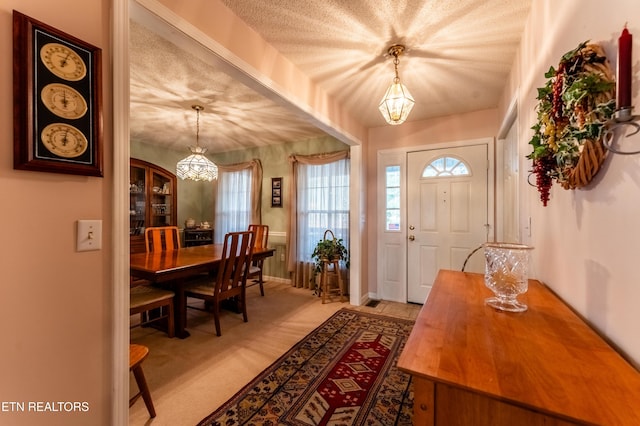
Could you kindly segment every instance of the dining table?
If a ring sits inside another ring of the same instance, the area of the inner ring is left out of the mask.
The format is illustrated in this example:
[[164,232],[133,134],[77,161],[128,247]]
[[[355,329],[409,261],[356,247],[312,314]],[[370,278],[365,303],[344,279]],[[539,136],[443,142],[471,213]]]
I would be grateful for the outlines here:
[[[187,316],[187,303],[185,293],[185,288],[189,283],[189,279],[201,274],[215,272],[222,258],[223,250],[223,244],[211,244],[205,245],[179,248],[174,250],[134,253],[130,254],[130,275],[134,278],[147,280],[154,284],[169,288],[175,292],[174,307],[175,335],[180,338],[187,338],[190,334],[186,328]],[[275,249],[271,248],[254,249],[252,260],[258,260],[273,256]]]

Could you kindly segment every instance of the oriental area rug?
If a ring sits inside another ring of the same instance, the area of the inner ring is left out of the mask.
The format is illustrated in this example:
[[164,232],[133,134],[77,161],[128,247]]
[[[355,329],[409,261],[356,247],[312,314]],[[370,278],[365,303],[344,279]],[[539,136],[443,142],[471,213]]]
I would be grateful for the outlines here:
[[293,425],[307,426],[328,425],[411,425],[413,401],[413,393],[410,375],[397,370],[397,361],[413,326],[413,321],[355,311],[343,308],[304,338],[218,409],[200,422],[199,426],[235,425],[260,426]]

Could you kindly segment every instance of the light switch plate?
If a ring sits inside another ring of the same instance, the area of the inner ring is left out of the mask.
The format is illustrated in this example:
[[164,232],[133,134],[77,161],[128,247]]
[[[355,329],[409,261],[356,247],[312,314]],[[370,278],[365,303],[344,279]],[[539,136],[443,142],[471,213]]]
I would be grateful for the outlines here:
[[83,251],[100,250],[102,247],[102,220],[78,220],[77,225],[77,251]]

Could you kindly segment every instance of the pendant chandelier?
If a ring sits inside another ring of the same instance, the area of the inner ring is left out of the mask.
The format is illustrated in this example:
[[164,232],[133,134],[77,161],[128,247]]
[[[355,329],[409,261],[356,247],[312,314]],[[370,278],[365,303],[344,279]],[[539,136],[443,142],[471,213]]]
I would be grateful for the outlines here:
[[407,118],[415,103],[414,99],[407,89],[400,81],[398,74],[398,66],[399,62],[398,57],[404,52],[405,48],[403,45],[393,45],[388,49],[388,53],[394,57],[395,75],[393,82],[387,90],[379,105],[379,109],[388,124],[395,125],[402,124]]
[[189,148],[192,154],[177,163],[177,176],[184,180],[203,181],[201,180],[211,181],[217,178],[218,174],[218,169],[216,165],[204,156],[206,149],[199,146],[199,119],[200,111],[204,110],[204,107],[197,105],[191,105],[197,114],[196,141],[196,145]]

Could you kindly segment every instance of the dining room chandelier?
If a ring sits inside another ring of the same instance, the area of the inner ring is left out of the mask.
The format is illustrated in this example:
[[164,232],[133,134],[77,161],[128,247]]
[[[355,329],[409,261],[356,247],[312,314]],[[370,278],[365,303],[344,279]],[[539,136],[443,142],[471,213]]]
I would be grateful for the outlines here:
[[406,87],[400,81],[398,73],[399,56],[404,52],[405,48],[403,45],[393,45],[388,50],[389,55],[394,57],[395,76],[392,83],[387,90],[378,107],[383,116],[387,122],[392,125],[402,124],[407,118],[415,103],[414,99]]
[[199,146],[199,121],[200,111],[204,110],[204,107],[200,105],[192,105],[192,108],[197,112],[196,142],[195,146],[190,147],[191,155],[190,155],[177,163],[177,176],[184,180],[203,181],[211,181],[217,178],[218,174],[218,168],[214,163],[205,157],[206,149]]

